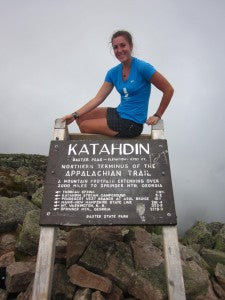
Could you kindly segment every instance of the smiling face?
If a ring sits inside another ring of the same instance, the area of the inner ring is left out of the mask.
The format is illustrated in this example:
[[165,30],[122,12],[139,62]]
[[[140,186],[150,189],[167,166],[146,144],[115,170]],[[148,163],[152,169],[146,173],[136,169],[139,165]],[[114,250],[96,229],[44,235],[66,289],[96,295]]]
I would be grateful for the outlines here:
[[112,40],[112,45],[114,52],[116,58],[122,63],[127,64],[125,63],[130,63],[132,58],[131,56],[133,47],[134,46],[130,45],[126,38],[122,36],[118,36]]

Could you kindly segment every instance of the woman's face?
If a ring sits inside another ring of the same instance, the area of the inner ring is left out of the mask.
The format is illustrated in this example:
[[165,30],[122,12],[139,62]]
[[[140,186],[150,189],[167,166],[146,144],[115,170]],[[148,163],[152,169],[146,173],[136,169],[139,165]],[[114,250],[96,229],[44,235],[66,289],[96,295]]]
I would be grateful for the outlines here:
[[130,62],[131,60],[132,48],[133,48],[129,43],[123,36],[119,36],[119,37],[114,38],[112,42],[112,45],[114,52],[115,57],[122,63]]

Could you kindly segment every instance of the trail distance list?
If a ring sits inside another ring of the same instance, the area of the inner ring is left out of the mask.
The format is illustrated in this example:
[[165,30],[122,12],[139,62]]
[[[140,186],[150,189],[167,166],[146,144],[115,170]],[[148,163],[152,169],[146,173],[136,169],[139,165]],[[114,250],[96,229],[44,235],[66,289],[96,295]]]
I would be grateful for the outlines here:
[[98,141],[88,140],[52,141],[50,146],[49,157],[44,190],[44,198],[42,207],[40,225],[81,225],[144,224],[176,224],[176,216],[174,204],[167,145],[166,140],[135,139],[107,139]]

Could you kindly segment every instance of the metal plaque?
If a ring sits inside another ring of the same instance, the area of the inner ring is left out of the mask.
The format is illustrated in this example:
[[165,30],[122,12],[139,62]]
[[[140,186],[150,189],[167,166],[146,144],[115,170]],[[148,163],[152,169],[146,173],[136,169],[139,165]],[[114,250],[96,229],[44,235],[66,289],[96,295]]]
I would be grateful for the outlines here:
[[42,207],[40,225],[117,225],[121,224],[132,225],[176,225],[176,215],[173,196],[168,152],[166,140],[152,140],[147,139],[119,139],[87,140],[51,141],[44,191],[44,197]]

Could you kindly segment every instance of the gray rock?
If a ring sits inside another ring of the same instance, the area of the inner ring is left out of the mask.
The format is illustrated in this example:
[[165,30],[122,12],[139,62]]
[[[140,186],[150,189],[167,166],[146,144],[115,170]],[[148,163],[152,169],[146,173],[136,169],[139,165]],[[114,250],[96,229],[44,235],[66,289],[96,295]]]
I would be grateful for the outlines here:
[[54,269],[54,273],[53,280],[54,284],[52,287],[52,292],[51,297],[52,295],[52,300],[64,299],[68,300],[73,299],[76,290],[76,286],[72,284],[71,283],[67,274],[67,271],[65,266],[61,264],[55,264]]
[[130,242],[131,247],[133,255],[135,266],[135,268],[147,269],[152,268],[158,266],[162,263],[163,259],[162,255],[162,251],[153,245],[152,241],[151,236],[147,231],[142,228],[138,227],[137,226],[134,230],[134,236],[135,240]]
[[207,271],[202,269],[196,262],[192,261],[188,262],[186,262],[183,266],[183,272],[184,280],[186,295],[188,299],[194,299],[198,296],[207,293],[209,285],[209,278],[208,273]]
[[217,280],[221,286],[224,290],[225,292],[225,265],[218,263],[216,266],[215,271],[215,275],[217,279]]
[[9,233],[5,233],[7,234],[2,234],[0,237],[0,255],[1,255],[7,252],[13,251],[15,250],[16,238],[15,234]]
[[27,212],[26,216],[25,216],[21,231],[20,232],[17,243],[16,244],[16,248],[21,252],[25,253],[29,255],[36,255],[37,253],[39,240],[40,232],[39,220],[40,218],[40,211],[38,210],[34,210]]
[[210,249],[204,249],[206,248],[202,249],[201,254],[203,258],[213,270],[216,267],[217,263],[220,263],[225,265],[225,254],[224,252]]
[[34,194],[32,196],[31,202],[38,207],[41,208],[42,204],[44,189],[43,185],[42,187],[38,188]]
[[128,284],[128,293],[138,299],[146,300],[151,299],[157,300],[162,299],[166,299],[167,297],[167,288],[165,270],[164,264],[162,264],[158,266],[147,270],[142,270],[136,271],[132,274],[132,278]]
[[208,248],[213,248],[215,241],[215,239],[211,233],[207,228],[206,223],[201,221],[198,221],[194,226],[187,231],[181,241],[184,245],[197,244],[201,244],[203,247]]
[[77,263],[78,260],[84,252],[91,240],[91,237],[87,230],[84,228],[75,228],[77,229],[73,229],[68,233],[67,244],[67,267],[69,267],[73,264]]
[[8,296],[8,292],[5,290],[4,289],[0,289],[0,300],[7,300]]
[[80,289],[76,292],[74,297],[73,300],[91,300],[91,289],[87,288],[83,288],[85,289]]
[[19,196],[15,198],[0,197],[0,232],[4,232],[4,233],[12,231],[16,229],[18,225],[18,224],[22,224],[23,221],[25,216],[28,211],[36,209],[36,207],[24,197]]
[[180,253],[181,257],[182,260],[186,262],[189,261],[194,261],[201,267],[208,270],[210,268],[208,264],[206,262],[201,256],[201,255],[192,248],[192,245],[186,246],[179,244]]
[[5,282],[7,291],[10,293],[15,293],[19,292],[24,291],[26,290],[30,282],[33,278],[35,273],[35,263],[33,262],[15,262],[6,268],[6,278]]

